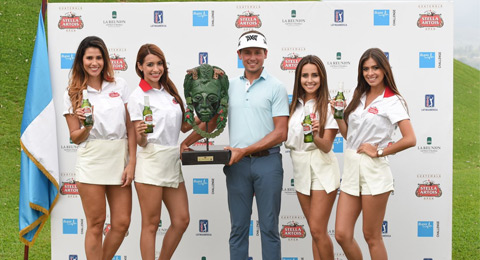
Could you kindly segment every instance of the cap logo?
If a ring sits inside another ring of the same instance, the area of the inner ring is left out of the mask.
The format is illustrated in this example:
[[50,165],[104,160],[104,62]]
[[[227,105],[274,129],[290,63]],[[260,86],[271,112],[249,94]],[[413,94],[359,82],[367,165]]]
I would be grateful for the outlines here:
[[247,42],[251,40],[257,41],[258,35],[246,35],[246,38]]

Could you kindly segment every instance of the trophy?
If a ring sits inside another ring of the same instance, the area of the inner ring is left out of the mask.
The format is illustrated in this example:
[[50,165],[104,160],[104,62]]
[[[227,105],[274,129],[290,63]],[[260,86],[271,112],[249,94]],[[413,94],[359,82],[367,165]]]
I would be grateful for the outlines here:
[[[214,150],[210,150],[209,143],[209,138],[214,138],[221,134],[226,126],[228,111],[228,91],[229,83],[228,78],[224,71],[218,67],[204,64],[187,71],[184,82],[184,93],[187,105],[185,112],[184,121],[190,124],[195,132],[206,139],[206,150],[196,150],[186,151],[182,153],[182,165],[212,164],[227,164],[230,159],[231,151],[222,149]],[[217,126],[213,131],[209,131],[208,126],[208,122],[218,114],[216,122]],[[195,123],[194,112],[200,120],[206,124],[206,128],[204,131]]]

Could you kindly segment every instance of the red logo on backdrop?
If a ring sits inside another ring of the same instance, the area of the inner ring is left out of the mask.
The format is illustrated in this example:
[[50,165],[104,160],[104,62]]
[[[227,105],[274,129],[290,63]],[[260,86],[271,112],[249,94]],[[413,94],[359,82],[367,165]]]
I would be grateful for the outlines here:
[[280,232],[280,236],[283,238],[305,238],[306,236],[306,232],[303,226],[305,225],[300,225],[294,221],[290,221],[292,222],[288,222],[287,225],[281,225],[283,226]]
[[375,107],[370,107],[368,110],[368,112],[374,114],[378,114],[378,109]]
[[259,17],[259,15],[255,15],[254,13],[249,11],[246,11],[239,15],[235,23],[235,26],[238,28],[260,28],[262,25],[262,23]]
[[76,16],[75,13],[71,12],[67,12],[65,16],[60,16],[60,20],[58,23],[59,30],[60,29],[82,29],[84,26],[84,24],[81,18],[81,16]]
[[[202,139],[198,141],[193,144],[193,146],[205,146],[207,145],[206,140],[207,139]],[[208,144],[210,145],[208,146],[213,145],[214,145],[214,142],[210,140],[209,140]]]
[[121,95],[117,92],[113,91],[109,93],[109,96],[112,98],[118,97]]
[[417,197],[439,197],[442,195],[442,191],[440,187],[440,184],[436,184],[432,181],[429,180],[425,181],[423,182],[425,183],[420,184],[419,183],[415,193]]
[[62,185],[60,189],[60,193],[63,195],[77,195],[79,194],[77,186],[73,179],[71,179],[67,181],[62,183]]
[[113,68],[113,70],[126,71],[128,67],[128,66],[125,60],[125,57],[120,57],[119,55],[115,54],[114,54],[110,56],[110,58]]
[[287,56],[288,57],[283,57],[280,67],[283,70],[295,70],[302,57],[299,57],[298,54],[292,53]]
[[431,11],[427,11],[423,14],[419,14],[419,18],[417,22],[417,26],[421,28],[426,27],[435,27],[439,28],[443,27],[444,23],[443,18],[442,20],[441,14],[436,14],[435,11],[429,10]]
[[[103,234],[105,237],[106,235],[111,229],[111,225],[110,223],[105,223],[104,225]],[[126,238],[129,234],[129,231],[127,230],[126,234],[125,232],[125,236]]]

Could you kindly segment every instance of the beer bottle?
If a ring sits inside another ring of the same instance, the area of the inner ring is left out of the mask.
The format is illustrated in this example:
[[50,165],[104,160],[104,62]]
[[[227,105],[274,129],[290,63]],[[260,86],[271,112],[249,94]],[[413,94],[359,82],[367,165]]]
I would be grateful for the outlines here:
[[150,107],[149,100],[149,96],[144,96],[144,102],[143,119],[144,121],[147,126],[147,128],[145,131],[145,133],[153,133],[153,118],[152,111]]
[[339,87],[338,92],[334,100],[334,118],[337,119],[342,119],[344,118],[344,114],[345,98],[343,92],[343,82],[339,82]]
[[310,112],[305,105],[304,110],[304,112],[305,116],[302,125],[303,125],[304,139],[304,143],[309,143],[313,142],[312,122],[311,120],[310,113]]
[[84,126],[93,126],[93,113],[91,105],[88,99],[88,92],[85,88],[82,92],[83,99],[81,107],[83,110],[85,118],[84,122]]

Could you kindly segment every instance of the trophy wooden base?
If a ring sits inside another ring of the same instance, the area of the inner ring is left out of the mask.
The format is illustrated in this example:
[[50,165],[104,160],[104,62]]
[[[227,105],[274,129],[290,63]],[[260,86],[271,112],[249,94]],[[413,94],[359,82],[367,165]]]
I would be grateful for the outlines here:
[[192,165],[213,164],[227,164],[230,160],[231,154],[231,150],[208,150],[210,151],[202,150],[195,150],[191,151],[186,151],[182,153],[182,165]]

